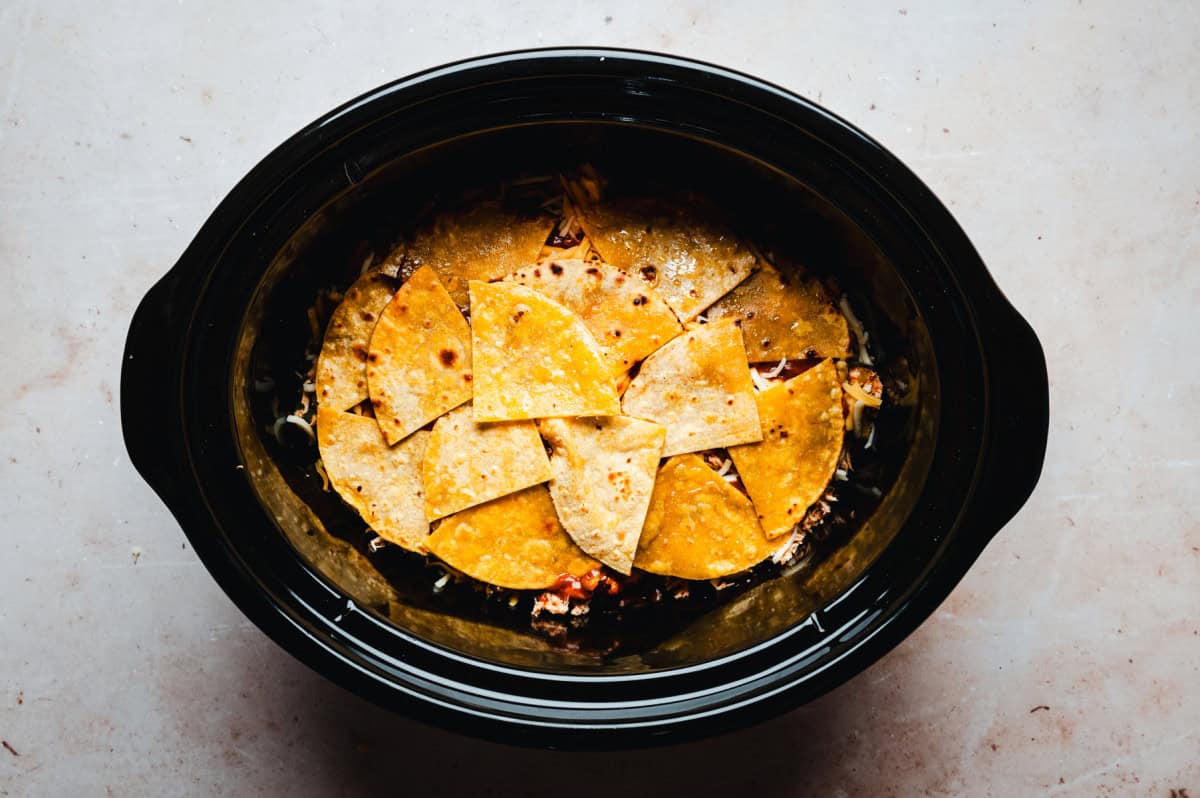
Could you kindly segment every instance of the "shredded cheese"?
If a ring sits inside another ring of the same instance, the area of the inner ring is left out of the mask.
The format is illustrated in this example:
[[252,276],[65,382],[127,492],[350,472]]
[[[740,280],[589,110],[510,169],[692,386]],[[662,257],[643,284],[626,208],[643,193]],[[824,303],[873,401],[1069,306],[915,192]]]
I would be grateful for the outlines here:
[[855,335],[859,346],[859,360],[863,365],[874,366],[867,348],[869,337],[862,324],[852,310],[847,297],[843,295],[839,302],[839,307]]
[[763,376],[758,370],[752,367],[750,370],[750,375],[755,387],[758,391],[764,391],[768,389],[773,385],[772,381]]
[[331,485],[327,472],[322,462],[319,458],[314,465],[314,469],[321,478],[322,480],[322,490],[329,493]]
[[882,404],[882,399],[871,394],[858,385],[850,382],[843,383],[843,390],[852,397],[870,407],[878,409]]
[[783,358],[774,368],[764,374],[765,377],[773,379],[780,376],[786,366],[787,362],[786,358]]
[[853,429],[858,437],[863,437],[863,427],[862,418],[865,405],[862,401],[856,400],[853,405],[851,416],[853,420]]
[[773,563],[778,564],[789,561],[798,549],[805,535],[797,529],[791,534],[783,545],[773,554],[771,559]]

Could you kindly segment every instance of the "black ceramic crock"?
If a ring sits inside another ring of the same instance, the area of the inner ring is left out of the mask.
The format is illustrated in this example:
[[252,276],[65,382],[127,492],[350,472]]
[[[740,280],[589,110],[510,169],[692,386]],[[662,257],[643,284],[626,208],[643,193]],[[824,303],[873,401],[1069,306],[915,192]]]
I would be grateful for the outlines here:
[[[432,69],[359,97],[304,128],[258,164],[216,209],[176,265],[146,294],[130,325],[121,380],[122,424],[132,462],[172,511],[210,572],[246,615],[289,652],[327,677],[382,705],[445,727],[510,743],[589,749],[631,747],[698,737],[756,722],[819,696],[863,670],[915,629],[952,590],[991,538],[1027,500],[1041,472],[1048,427],[1047,374],[1038,339],[997,288],[962,230],[928,189],[879,143],[816,104],[763,81],[703,63],[648,53],[598,49],[557,49],[499,54]],[[506,168],[559,168],[556,158],[633,164],[678,175],[709,175],[728,206],[763,204],[762,214],[796,222],[796,235],[843,285],[867,318],[875,353],[905,366],[913,385],[891,446],[894,460],[877,507],[851,538],[815,566],[769,581],[639,653],[609,661],[573,657],[530,635],[419,607],[374,572],[365,556],[328,531],[322,515],[294,492],[253,408],[253,369],[265,332],[303,317],[303,299],[333,241],[352,240],[362,220],[405,212],[466,173],[503,175]]]

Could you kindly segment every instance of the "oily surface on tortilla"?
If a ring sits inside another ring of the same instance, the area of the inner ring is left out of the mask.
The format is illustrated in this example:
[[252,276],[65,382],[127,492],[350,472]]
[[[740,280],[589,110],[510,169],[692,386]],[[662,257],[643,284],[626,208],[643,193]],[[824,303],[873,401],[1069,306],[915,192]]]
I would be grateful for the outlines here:
[[686,454],[668,459],[659,470],[634,564],[638,568],[654,573],[690,579],[710,579],[743,571],[770,557],[779,546],[764,535],[749,499],[722,478],[696,454]]
[[810,506],[820,498],[832,477],[841,454],[844,431],[841,390],[834,360],[828,359],[793,378],[776,384],[756,396],[763,437],[761,442],[728,448],[729,454],[752,501],[761,524],[768,537],[778,537],[788,532],[803,519]]
[[742,329],[749,362],[774,362],[784,359],[804,359],[848,356],[850,339],[846,320],[834,305],[829,295],[818,280],[797,274],[785,274],[766,265],[715,303],[705,314],[709,319],[734,318]]
[[604,260],[631,274],[641,275],[674,310],[682,321],[689,321],[751,274],[757,259],[730,231],[708,218],[708,213],[646,199],[624,199],[598,202],[584,206],[580,219],[584,231]]
[[649,504],[665,436],[665,429],[657,423],[626,417],[547,419],[538,422],[539,431],[552,449],[550,461],[552,474],[549,489],[562,526],[583,551],[620,573],[629,574]]
[[463,511],[445,520],[427,540],[428,549],[452,567],[480,581],[512,589],[543,589],[551,587],[562,574],[580,576],[597,567],[597,563],[576,546],[560,525],[546,485],[537,485],[527,489]]
[[612,373],[596,340],[576,313],[531,288],[511,282],[489,283],[471,282],[472,328],[475,418],[481,422],[549,417],[618,415],[621,410]]
[[395,446],[389,447],[374,418],[335,410],[319,405],[317,413],[317,438],[320,455],[331,484],[340,496],[359,513],[367,524],[385,540],[410,551],[424,552],[429,526],[425,516],[421,468],[429,439],[429,432],[417,431]]
[[533,421],[490,423],[476,423],[470,404],[454,409],[435,423],[426,452],[422,471],[425,491],[425,513],[428,520],[434,520],[548,480],[551,476],[549,461]]
[[471,280],[496,280],[535,260],[555,223],[554,219],[543,215],[532,216],[504,207],[498,203],[487,202],[465,210],[451,211],[441,214],[429,225],[417,231],[403,251],[400,268],[402,275],[424,266],[429,266],[436,272],[456,304],[465,310],[468,305],[468,287]]
[[350,409],[368,398],[367,369],[368,348],[371,336],[383,309],[391,299],[395,289],[394,280],[375,270],[362,275],[352,284],[331,316],[325,332],[315,374],[316,395],[319,403],[326,408],[339,411]]
[[620,375],[684,330],[669,306],[640,275],[632,275],[610,264],[576,260],[555,260],[520,269],[507,279],[535,289],[578,314],[601,347],[614,375]]
[[469,325],[444,288],[433,270],[424,266],[412,274],[384,309],[371,337],[368,354],[367,379],[371,401],[377,420],[389,443],[394,443],[451,409],[469,400],[472,394],[471,334]]
[[623,411],[627,415],[658,422],[667,428],[664,456],[754,442],[762,439],[752,382],[740,331],[731,319],[694,326],[647,358],[625,393],[622,401]]

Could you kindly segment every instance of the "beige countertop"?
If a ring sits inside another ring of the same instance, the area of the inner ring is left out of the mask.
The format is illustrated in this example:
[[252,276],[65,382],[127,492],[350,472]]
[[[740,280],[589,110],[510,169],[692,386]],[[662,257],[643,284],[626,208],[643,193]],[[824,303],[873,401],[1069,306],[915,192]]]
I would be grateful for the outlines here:
[[[0,796],[488,794],[884,795],[1200,795],[1200,421],[1196,347],[1200,326],[1200,5],[1184,2],[768,3],[647,2],[483,4],[191,3],[104,4],[11,0],[0,5],[0,264],[6,288],[0,335],[7,377],[0,386],[0,504],[7,520],[0,580]],[[820,701],[756,728],[697,744],[617,756],[522,751],[460,738],[389,715],[327,683],[282,651],[243,618],[200,565],[172,517],[130,467],[119,434],[117,379],[127,321],[141,295],[174,261],[223,194],[276,143],[342,100],[414,70],[473,54],[527,46],[586,42],[664,50],[738,67],[803,93],[865,128],[911,166],[952,209],[1006,293],[1039,333],[1049,362],[1053,418],[1045,469],[1037,491],[931,619],[880,663]]]

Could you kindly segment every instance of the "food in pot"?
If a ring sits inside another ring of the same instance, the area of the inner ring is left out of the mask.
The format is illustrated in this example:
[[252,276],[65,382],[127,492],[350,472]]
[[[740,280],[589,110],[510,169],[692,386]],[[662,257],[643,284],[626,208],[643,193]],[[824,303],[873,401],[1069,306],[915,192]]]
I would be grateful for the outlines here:
[[666,428],[654,422],[625,416],[612,416],[597,418],[547,418],[538,422],[538,429],[552,451],[549,489],[560,520],[574,541],[586,552],[619,573],[629,575],[642,531],[666,437]]
[[536,485],[521,491],[461,512],[444,521],[428,540],[428,548],[448,564],[468,575],[489,584],[512,589],[546,589],[564,576],[581,576],[595,569],[598,564],[581,551],[564,531],[545,485]]
[[659,470],[635,565],[649,572],[691,579],[711,579],[744,571],[769,558],[778,547],[769,540],[757,518],[755,507],[745,495],[727,482],[695,454],[683,454],[667,460]]
[[750,369],[745,356],[741,332],[731,320],[698,325],[648,357],[621,400],[624,414],[656,421],[667,427],[664,457],[762,440]]
[[621,413],[615,384],[599,344],[576,313],[535,290],[512,282],[483,283],[475,280],[470,284],[473,358],[477,368],[474,389],[474,413],[477,421],[507,421],[550,417],[611,416]]
[[432,269],[422,266],[406,280],[383,310],[370,340],[367,357],[367,384],[374,414],[389,444],[393,444],[472,398],[472,360],[471,329]]
[[323,464],[333,487],[384,540],[411,551],[424,552],[429,526],[425,511],[426,482],[421,476],[431,435],[425,431],[415,432],[396,445],[389,446],[379,425],[371,417],[335,410],[321,405],[317,412],[317,437]]
[[672,307],[682,323],[690,321],[752,274],[756,259],[749,249],[729,231],[692,206],[686,207],[652,199],[639,199],[599,201],[586,205],[580,217],[580,224],[602,258],[629,273],[640,274],[647,279],[648,285]]
[[531,262],[536,258],[553,227],[554,219],[544,215],[528,215],[489,201],[438,215],[431,224],[418,230],[407,245],[399,249],[380,268],[384,272],[402,279],[423,266],[430,267],[459,308],[467,309],[469,281],[498,279]]
[[790,379],[773,385],[755,395],[762,436],[762,441],[729,447],[729,454],[754,505],[760,523],[767,537],[773,539],[790,532],[813,504],[818,500],[833,477],[841,450],[844,431],[842,393],[835,364],[828,359]]
[[849,333],[846,320],[830,301],[828,294],[820,282],[813,278],[796,276],[787,277],[765,262],[757,271],[715,303],[705,314],[709,319],[732,318],[742,331],[748,358],[751,362],[770,362],[819,358],[846,358],[849,354]]
[[[440,214],[410,235],[380,264],[371,257],[345,294],[323,293],[314,307],[322,310],[335,300],[307,386],[315,388],[316,410],[305,392],[295,413],[281,416],[275,427],[316,423],[317,471],[369,527],[371,554],[390,544],[439,568],[435,592],[451,583],[474,586],[532,615],[534,628],[557,634],[544,620],[556,616],[585,624],[593,605],[605,611],[664,601],[700,602],[802,558],[808,538],[828,522],[855,466],[849,451],[870,446],[885,390],[867,355],[865,331],[844,298],[836,305],[830,286],[740,239],[707,204],[656,197],[607,197],[603,180],[586,168],[534,214],[490,199]],[[311,319],[319,334],[321,312]]]
[[561,304],[577,314],[602,348],[603,355],[618,378],[683,331],[683,327],[669,305],[641,279],[614,266],[601,262],[561,259],[534,265],[518,271],[508,279],[529,287]]
[[328,322],[320,355],[316,365],[315,386],[319,403],[323,408],[340,411],[349,409],[368,399],[367,367],[368,347],[381,313],[390,302],[395,292],[393,282],[380,272],[371,271],[364,274],[349,288]]
[[551,475],[550,465],[534,422],[529,420],[504,423],[476,422],[474,407],[465,404],[435,422],[424,461],[425,509],[427,517],[432,521],[548,480]]

